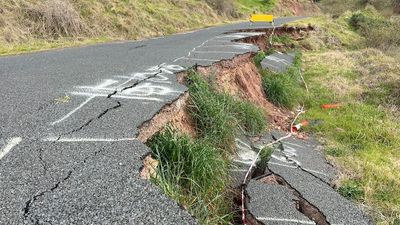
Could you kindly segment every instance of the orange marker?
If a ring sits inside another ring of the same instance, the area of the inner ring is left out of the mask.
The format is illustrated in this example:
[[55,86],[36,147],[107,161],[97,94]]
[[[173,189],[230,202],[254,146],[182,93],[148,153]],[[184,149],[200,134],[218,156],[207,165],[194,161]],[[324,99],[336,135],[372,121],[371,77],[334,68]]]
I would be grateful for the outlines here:
[[341,107],[343,105],[339,104],[325,104],[321,105],[321,108],[326,109],[336,109]]
[[295,125],[291,128],[291,132],[295,132],[299,131],[302,127],[310,125],[308,124],[310,123],[306,120],[305,120],[300,123],[296,125]]

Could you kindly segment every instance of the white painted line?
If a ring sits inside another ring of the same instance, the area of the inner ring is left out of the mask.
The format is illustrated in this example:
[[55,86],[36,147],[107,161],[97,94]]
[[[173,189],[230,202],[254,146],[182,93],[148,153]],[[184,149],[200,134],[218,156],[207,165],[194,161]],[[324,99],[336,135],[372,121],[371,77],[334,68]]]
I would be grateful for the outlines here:
[[229,171],[236,172],[247,172],[247,170],[243,169],[233,169]]
[[177,58],[174,60],[173,61],[174,63],[186,57],[180,57],[178,58]]
[[192,53],[215,53],[230,54],[241,54],[245,52],[240,52],[224,51],[199,51],[195,50],[197,51],[192,51]]
[[299,168],[296,166],[292,166],[278,163],[270,162],[267,163],[269,164],[278,165],[279,166],[291,168],[295,169]]
[[[296,169],[299,167],[287,165],[273,162],[268,162],[268,164],[276,165],[289,168]],[[302,167],[300,167],[304,170],[308,172],[320,174],[324,176],[329,177],[328,175],[322,172],[317,171],[309,169]],[[279,160],[278,158],[277,160]]]
[[218,60],[207,59],[193,58],[189,58],[185,57],[181,59],[187,60],[202,61],[217,62],[221,60]]
[[90,101],[94,98],[96,97],[94,96],[92,96],[87,99],[80,105],[76,108],[60,119],[56,121],[55,121],[50,125],[54,126],[54,125],[63,121],[69,117],[77,111],[84,106]]
[[0,160],[9,152],[13,149],[12,148],[19,144],[22,140],[22,138],[20,137],[14,137],[16,138],[11,138],[8,142],[6,146],[2,149],[1,148],[0,155]]
[[93,138],[60,138],[60,139],[54,137],[42,139],[43,141],[56,142],[111,142],[128,141],[132,141],[137,139],[135,138],[123,138],[111,139]]
[[328,175],[322,172],[321,172],[314,170],[303,168],[304,170],[309,172],[314,173],[320,174],[324,176],[329,177]]
[[263,221],[269,221],[284,222],[288,222],[304,224],[311,224],[315,225],[316,223],[312,221],[299,220],[295,219],[276,218],[270,217],[258,217],[255,219]]

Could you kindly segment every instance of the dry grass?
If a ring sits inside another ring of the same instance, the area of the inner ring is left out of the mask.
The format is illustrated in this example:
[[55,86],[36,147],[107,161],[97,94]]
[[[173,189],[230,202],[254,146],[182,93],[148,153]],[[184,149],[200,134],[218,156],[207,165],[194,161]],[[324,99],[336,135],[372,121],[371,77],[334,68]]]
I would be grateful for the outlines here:
[[49,0],[49,1],[40,3],[38,4],[30,5],[22,10],[26,19],[27,27],[29,27],[32,33],[35,35],[46,38],[47,37],[55,38],[62,37],[67,37],[84,36],[88,32],[86,24],[83,21],[79,14],[74,8],[72,4],[68,1],[62,0]]
[[271,0],[267,2],[260,0],[206,0],[202,1],[196,0],[103,0],[99,1],[91,0],[1,0],[0,5],[0,54],[9,54],[66,46],[78,45],[84,43],[108,40],[124,40],[139,39],[175,33],[242,19],[247,19],[248,15],[254,11],[263,12],[272,12],[276,15],[308,14],[318,9],[307,0]]

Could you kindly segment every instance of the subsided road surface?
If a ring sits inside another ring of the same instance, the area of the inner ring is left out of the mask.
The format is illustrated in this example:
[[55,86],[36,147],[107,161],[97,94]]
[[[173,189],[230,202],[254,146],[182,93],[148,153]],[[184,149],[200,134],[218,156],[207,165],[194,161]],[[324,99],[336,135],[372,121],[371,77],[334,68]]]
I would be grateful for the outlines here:
[[[238,23],[149,40],[103,44],[77,48],[72,48],[8,57],[0,57],[0,77],[2,86],[0,92],[0,224],[195,224],[196,222],[187,212],[163,194],[161,190],[148,181],[142,180],[138,176],[143,157],[151,151],[146,146],[135,139],[140,125],[151,118],[165,105],[175,100],[188,89],[176,82],[175,73],[195,64],[209,65],[222,59],[229,59],[238,54],[258,50],[255,46],[243,44],[232,44],[230,40],[258,34],[243,34],[229,35],[223,34],[235,30],[255,27],[248,23]],[[291,21],[297,18],[284,18],[276,20],[278,25]]]

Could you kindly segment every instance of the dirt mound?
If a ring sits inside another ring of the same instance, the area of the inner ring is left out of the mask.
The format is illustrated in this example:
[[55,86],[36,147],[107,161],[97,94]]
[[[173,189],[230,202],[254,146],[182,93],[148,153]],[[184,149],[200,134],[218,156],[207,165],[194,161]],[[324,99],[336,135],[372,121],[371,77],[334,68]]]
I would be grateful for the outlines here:
[[234,58],[233,60],[222,61],[209,67],[198,67],[197,70],[208,78],[214,81],[219,90],[226,92],[232,95],[249,101],[263,108],[265,113],[276,128],[286,129],[289,123],[290,112],[286,110],[277,107],[268,101],[262,87],[262,78],[252,60],[252,54],[246,54]]

